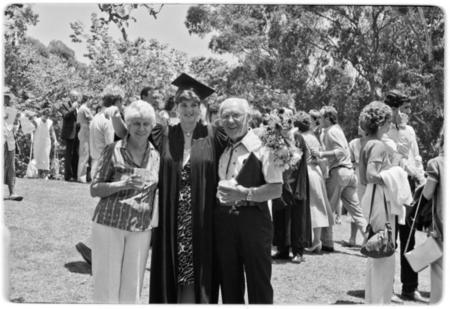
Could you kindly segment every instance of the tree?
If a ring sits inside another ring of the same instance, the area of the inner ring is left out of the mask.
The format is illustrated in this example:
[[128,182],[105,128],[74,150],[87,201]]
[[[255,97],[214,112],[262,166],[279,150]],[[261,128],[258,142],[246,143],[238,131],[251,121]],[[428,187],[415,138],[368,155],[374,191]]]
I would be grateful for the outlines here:
[[88,68],[89,85],[85,85],[86,90],[93,94],[99,95],[107,84],[113,83],[124,88],[127,98],[134,98],[144,86],[150,86],[158,89],[165,96],[168,92],[170,83],[177,73],[185,70],[187,63],[185,54],[169,48],[155,40],[147,40],[140,38],[133,40],[116,40],[109,35],[109,24],[96,14],[92,14],[90,31],[86,32],[82,24],[78,23],[70,23],[73,30],[72,41],[77,42],[86,41],[88,51],[86,55],[90,60],[90,64]]
[[38,17],[32,10],[30,5],[16,4],[11,4],[6,7],[5,10],[4,46],[5,50],[4,66],[5,70],[5,84],[10,86],[12,92],[16,94],[20,88],[19,86],[23,78],[22,74],[26,69],[27,63],[20,58],[18,54],[20,50],[19,46],[25,41],[25,34],[29,25],[35,25],[38,21]]
[[236,88],[245,93],[264,93],[257,103],[268,107],[276,105],[277,93],[294,94],[296,107],[300,109],[318,108],[322,105],[333,104],[338,109],[343,127],[350,137],[356,135],[357,117],[363,106],[373,100],[382,99],[386,91],[395,87],[416,98],[416,106],[412,121],[418,132],[420,147],[426,159],[432,140],[432,135],[442,123],[443,99],[443,12],[436,7],[353,6],[223,5],[200,5],[190,8],[185,23],[191,33],[203,36],[213,32],[209,47],[216,53],[231,53],[239,58],[239,66],[230,72],[234,83],[229,89]]

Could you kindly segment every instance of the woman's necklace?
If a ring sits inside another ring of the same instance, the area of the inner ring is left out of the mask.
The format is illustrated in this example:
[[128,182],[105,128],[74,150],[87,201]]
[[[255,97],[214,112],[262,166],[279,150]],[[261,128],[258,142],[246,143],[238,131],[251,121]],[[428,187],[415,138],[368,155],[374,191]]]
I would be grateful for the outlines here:
[[190,138],[191,137],[193,132],[195,128],[195,126],[188,130],[188,129],[183,128],[183,126],[181,126],[182,131],[185,136]]
[[184,136],[191,137],[192,133],[192,130],[191,132],[187,132],[183,131],[183,133],[186,135]]

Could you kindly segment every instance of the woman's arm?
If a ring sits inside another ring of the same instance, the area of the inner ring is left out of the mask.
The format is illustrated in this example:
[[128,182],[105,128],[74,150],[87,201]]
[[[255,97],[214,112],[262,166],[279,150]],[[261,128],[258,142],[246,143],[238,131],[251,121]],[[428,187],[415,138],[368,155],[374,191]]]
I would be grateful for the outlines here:
[[230,204],[236,202],[242,201],[246,201],[250,192],[250,201],[255,202],[262,202],[278,198],[280,198],[282,193],[282,183],[269,183],[258,187],[248,188],[239,185],[232,187],[222,186],[219,183],[218,192],[218,196],[220,201],[225,204]]
[[114,106],[109,107],[105,112],[107,116],[111,117],[112,122],[115,133],[118,137],[123,138],[127,135],[128,131],[125,123],[121,116],[119,109],[115,106]]
[[113,178],[114,172],[114,168],[113,155],[116,144],[115,143],[107,145],[103,151],[100,158],[98,167],[98,171],[95,176],[90,187],[90,192],[92,197],[98,197],[102,198],[107,197],[120,191],[134,189],[142,189],[143,182],[141,176],[137,175],[131,175],[124,179],[118,181],[110,182]]
[[381,176],[379,174],[379,169],[378,165],[382,163],[373,162],[369,162],[367,166],[366,174],[366,178],[369,183],[373,183],[381,185],[385,184],[384,183]]
[[430,200],[433,196],[434,193],[437,186],[437,182],[433,179],[428,178],[423,189],[422,194],[425,199]]
[[128,189],[126,184],[126,180],[120,180],[122,181],[110,182],[111,183],[105,182],[97,182],[92,184],[90,188],[90,192],[92,197],[99,197],[101,198],[109,196],[118,192],[124,190]]

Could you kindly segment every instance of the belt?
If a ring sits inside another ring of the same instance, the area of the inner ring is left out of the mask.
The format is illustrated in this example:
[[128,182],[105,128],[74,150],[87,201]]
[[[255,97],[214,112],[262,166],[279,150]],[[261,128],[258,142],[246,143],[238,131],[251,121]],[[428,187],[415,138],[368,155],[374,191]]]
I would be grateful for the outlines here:
[[333,167],[328,171],[330,172],[335,169],[342,168],[353,169],[353,167],[349,167],[345,165],[340,165]]
[[234,205],[229,205],[220,203],[220,206],[227,207],[243,207],[256,206],[261,203],[259,203],[250,201],[242,201],[244,200],[236,202]]

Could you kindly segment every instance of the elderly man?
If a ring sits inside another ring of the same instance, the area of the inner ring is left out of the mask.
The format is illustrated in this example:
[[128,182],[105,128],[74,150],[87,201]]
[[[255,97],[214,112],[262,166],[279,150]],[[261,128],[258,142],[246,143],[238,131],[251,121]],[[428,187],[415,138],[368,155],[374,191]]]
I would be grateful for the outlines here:
[[64,177],[66,181],[77,180],[78,151],[77,122],[77,114],[79,103],[81,100],[81,94],[75,90],[71,90],[69,94],[69,102],[64,103],[62,106],[62,113],[63,119],[61,133],[61,137],[65,144],[65,152],[64,173]]
[[274,165],[273,153],[265,147],[257,136],[248,126],[250,109],[247,100],[236,98],[229,98],[222,102],[219,109],[219,115],[224,129],[233,144],[226,148],[219,161],[219,177],[218,196],[220,204],[215,210],[215,232],[219,271],[221,275],[221,288],[223,304],[244,303],[244,293],[245,289],[244,274],[247,281],[248,303],[253,304],[273,304],[273,290],[271,284],[271,248],[273,229],[267,201],[281,196],[282,190],[282,169]]

